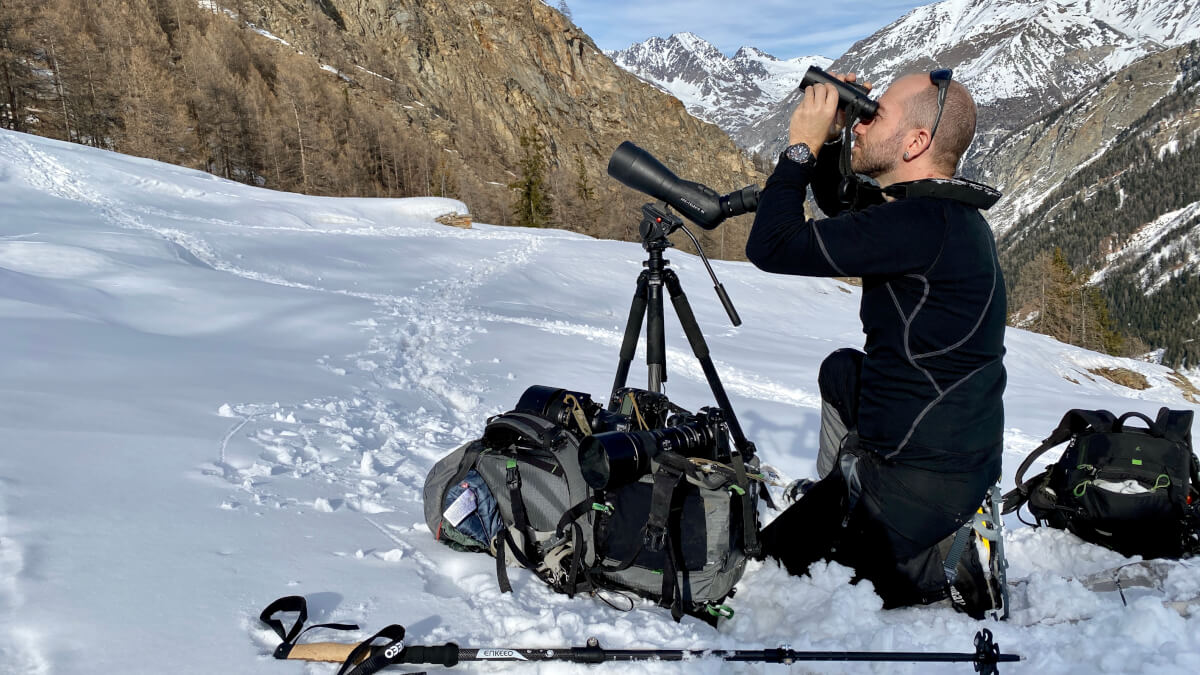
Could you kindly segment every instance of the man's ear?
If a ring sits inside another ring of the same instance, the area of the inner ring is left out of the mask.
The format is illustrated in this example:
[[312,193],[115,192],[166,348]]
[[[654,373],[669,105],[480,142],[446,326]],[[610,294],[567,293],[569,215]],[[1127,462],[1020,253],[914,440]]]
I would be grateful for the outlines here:
[[905,147],[904,159],[909,161],[917,159],[928,150],[931,142],[929,131],[923,128],[916,128],[909,134],[907,143]]

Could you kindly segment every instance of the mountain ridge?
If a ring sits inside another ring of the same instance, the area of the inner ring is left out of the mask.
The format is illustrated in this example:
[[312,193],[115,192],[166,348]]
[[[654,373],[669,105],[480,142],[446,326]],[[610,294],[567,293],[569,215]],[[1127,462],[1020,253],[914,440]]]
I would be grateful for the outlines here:
[[653,37],[624,49],[605,52],[617,65],[681,100],[690,113],[718,125],[727,132],[736,131],[766,112],[771,104],[781,99],[797,87],[809,65],[828,66],[833,60],[819,56],[804,56],[783,60],[753,46],[741,46],[732,58],[726,56],[710,42],[690,32],[680,32],[665,38]]
[[[995,139],[1081,93],[1086,87],[1151,53],[1200,37],[1200,0],[1043,0],[1031,3],[1020,0],[946,0],[917,8],[859,42],[830,64],[833,71],[858,73],[882,88],[903,73],[949,66],[972,93],[980,107],[978,136],[968,158],[968,166],[991,146]],[[786,122],[799,97],[795,93],[773,105],[769,113],[734,133],[737,143],[750,151],[776,155],[786,142]]]

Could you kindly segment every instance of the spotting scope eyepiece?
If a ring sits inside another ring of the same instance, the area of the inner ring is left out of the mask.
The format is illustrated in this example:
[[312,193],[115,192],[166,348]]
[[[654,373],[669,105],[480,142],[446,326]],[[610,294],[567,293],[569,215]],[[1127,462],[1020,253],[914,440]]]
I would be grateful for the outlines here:
[[625,141],[612,154],[607,170],[609,175],[628,187],[662,201],[673,207],[684,217],[705,229],[714,229],[727,218],[755,211],[758,204],[759,186],[753,185],[723,196],[703,184],[682,180],[649,153],[631,142]]
[[828,84],[836,88],[839,98],[838,108],[845,110],[851,106],[856,106],[860,119],[869,120],[876,115],[878,106],[877,102],[869,98],[869,92],[866,88],[856,84],[844,82],[821,69],[810,65],[800,85],[801,89],[817,84]]

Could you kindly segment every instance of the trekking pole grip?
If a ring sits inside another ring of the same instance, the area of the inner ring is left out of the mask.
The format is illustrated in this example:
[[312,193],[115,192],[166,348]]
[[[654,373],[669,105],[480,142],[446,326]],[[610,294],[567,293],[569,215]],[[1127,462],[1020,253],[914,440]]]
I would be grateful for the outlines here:
[[[375,648],[370,656],[356,665],[348,663],[343,665],[343,671],[339,671],[339,675],[344,672],[348,675],[373,675],[389,666],[403,664],[428,664],[452,667],[459,662],[459,647],[454,642],[436,646],[405,646],[400,641]],[[352,670],[345,670],[352,666]]]
[[403,655],[395,663],[440,665],[446,667],[454,667],[459,661],[459,646],[455,643],[451,642],[442,645],[430,646],[410,646],[406,648]]
[[293,644],[287,654],[286,658],[292,660],[299,660],[340,663],[344,663],[358,644],[351,644],[331,642],[324,642],[320,643]]

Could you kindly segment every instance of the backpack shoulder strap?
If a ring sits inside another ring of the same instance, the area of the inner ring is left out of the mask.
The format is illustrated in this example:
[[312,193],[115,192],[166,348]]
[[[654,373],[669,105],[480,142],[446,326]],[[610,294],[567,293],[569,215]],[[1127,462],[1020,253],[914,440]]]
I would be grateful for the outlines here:
[[1195,411],[1189,410],[1172,410],[1164,406],[1159,410],[1156,420],[1157,425],[1162,429],[1165,437],[1171,440],[1184,443],[1187,448],[1192,449],[1191,436],[1191,427]]
[[1200,460],[1192,449],[1191,428],[1194,412],[1190,410],[1172,410],[1164,406],[1158,413],[1157,421],[1165,430],[1166,438],[1181,443],[1191,452],[1190,470],[1189,470],[1193,493],[1200,494]]
[[524,439],[539,447],[550,449],[556,449],[570,440],[570,434],[560,425],[537,415],[514,411],[499,415],[490,419],[486,426],[483,437],[485,445],[496,448],[506,446],[520,439]]
[[1115,415],[1106,410],[1092,410],[1072,409],[1065,414],[1057,428],[1035,449],[1021,463],[1015,475],[1015,489],[1003,496],[1003,514],[1013,513],[1029,499],[1030,486],[1041,474],[1027,481],[1024,480],[1024,475],[1037,459],[1048,451],[1084,431],[1089,430],[1100,432],[1110,431],[1116,421]]
[[1076,435],[1086,430],[1101,432],[1109,431],[1113,426],[1116,420],[1113,414],[1106,410],[1086,410],[1074,409],[1067,412],[1062,419],[1058,427],[1043,441],[1041,445],[1030,453],[1020,465],[1015,476],[1015,483],[1020,486],[1023,482],[1024,474],[1040,456],[1052,448],[1066,441]]

